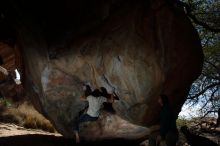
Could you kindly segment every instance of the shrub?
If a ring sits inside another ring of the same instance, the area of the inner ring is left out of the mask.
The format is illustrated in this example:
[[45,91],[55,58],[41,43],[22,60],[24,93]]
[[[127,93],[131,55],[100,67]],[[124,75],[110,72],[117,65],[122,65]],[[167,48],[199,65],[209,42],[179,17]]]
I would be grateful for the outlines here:
[[182,119],[177,119],[176,122],[177,126],[180,127],[186,125],[190,125],[188,124],[192,123],[192,120]]
[[24,102],[24,103],[17,105],[12,106],[8,106],[5,104],[0,106],[2,110],[1,109],[0,118],[0,122],[9,123],[13,123],[26,128],[37,129],[41,129],[45,131],[52,132],[56,132],[55,128],[53,126],[50,122],[50,121],[45,118],[45,117],[35,110],[33,106],[29,103],[28,102]]

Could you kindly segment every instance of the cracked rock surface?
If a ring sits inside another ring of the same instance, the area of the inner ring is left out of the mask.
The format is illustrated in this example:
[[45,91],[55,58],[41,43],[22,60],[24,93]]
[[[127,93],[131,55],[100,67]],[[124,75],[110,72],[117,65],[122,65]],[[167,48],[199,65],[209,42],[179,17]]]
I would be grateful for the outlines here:
[[[17,9],[23,25],[18,25],[18,41],[23,52],[25,71],[26,88],[29,92],[37,109],[47,117],[55,126],[58,131],[67,137],[73,137],[73,123],[78,117],[80,112],[85,108],[87,103],[80,101],[79,97],[83,94],[82,84],[89,83],[93,89],[102,86],[107,88],[108,92],[116,92],[121,99],[112,104],[117,114],[106,116],[108,113],[102,113],[101,118],[96,123],[92,123],[82,128],[81,136],[89,138],[94,134],[93,139],[108,136],[112,138],[116,137],[126,137],[125,133],[131,133],[129,137],[136,137],[139,129],[143,134],[138,137],[146,136],[148,132],[147,127],[158,123],[159,111],[160,111],[157,99],[159,94],[164,93],[168,95],[176,117],[181,109],[182,105],[186,99],[191,84],[199,75],[201,71],[203,59],[203,55],[199,38],[196,31],[182,9],[164,4],[166,0],[156,0],[152,2],[141,0],[133,1],[117,0],[106,0],[105,3],[96,0],[90,1],[90,3],[66,0],[59,3],[54,3],[53,7],[48,3],[40,1],[33,5],[28,2],[18,5]],[[144,127],[132,126],[130,128],[122,128],[128,126],[130,123]],[[108,125],[107,118],[110,119],[112,124]],[[46,11],[50,7],[52,11]],[[112,126],[108,132],[108,126]],[[90,133],[85,133],[86,129]],[[122,129],[125,131],[117,132]],[[121,122],[122,119],[127,122]],[[97,123],[101,121],[102,125]],[[14,1],[15,5],[18,1]],[[32,9],[24,9],[27,7]]]

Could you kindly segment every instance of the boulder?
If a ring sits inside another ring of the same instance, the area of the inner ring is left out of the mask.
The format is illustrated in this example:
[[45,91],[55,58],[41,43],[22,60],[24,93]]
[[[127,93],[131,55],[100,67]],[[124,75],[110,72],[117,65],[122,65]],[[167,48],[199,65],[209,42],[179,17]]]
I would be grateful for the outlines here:
[[[168,95],[176,117],[180,111],[189,91],[192,82],[200,75],[203,61],[203,55],[199,36],[182,8],[169,4],[164,0],[147,1],[143,0],[132,1],[118,0],[106,0],[105,3],[99,0],[86,1],[66,0],[59,3],[51,0],[51,3],[39,1],[31,4],[27,1],[18,5],[17,9],[20,13],[19,17],[23,24],[17,23],[18,39],[24,58],[26,88],[37,109],[47,117],[55,126],[60,133],[67,137],[73,137],[73,123],[78,118],[80,111],[84,110],[86,106],[86,102],[80,101],[79,97],[83,94],[82,84],[89,83],[93,89],[103,86],[107,88],[108,92],[114,92],[119,96],[119,100],[113,103],[113,107],[116,112],[113,116],[102,112],[101,117],[101,126],[91,126],[95,123],[89,124],[82,128],[81,136],[93,139],[107,137],[126,137],[126,133],[133,132],[133,136],[128,136],[131,138],[137,138],[137,131],[141,130],[139,137],[147,135],[148,129],[143,127],[148,127],[158,123],[160,107],[157,101],[159,94],[163,93]],[[130,128],[123,128],[124,123],[128,127],[131,123],[137,125]],[[105,121],[110,117],[112,125]],[[122,128],[124,132],[118,132]],[[17,1],[14,2],[16,6]]]

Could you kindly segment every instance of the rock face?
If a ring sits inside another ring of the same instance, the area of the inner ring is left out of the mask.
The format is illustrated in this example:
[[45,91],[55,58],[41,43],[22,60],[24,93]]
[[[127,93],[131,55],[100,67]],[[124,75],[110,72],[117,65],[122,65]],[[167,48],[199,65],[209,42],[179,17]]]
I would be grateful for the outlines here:
[[11,98],[15,100],[19,100],[20,98],[22,87],[22,85],[16,85],[13,79],[14,78],[16,77],[14,70],[17,69],[20,71],[22,68],[22,61],[21,56],[19,50],[16,46],[11,46],[4,42],[0,42],[0,57],[2,58],[3,64],[1,66],[8,70],[9,74],[10,74],[9,76],[5,76],[1,71],[0,74],[0,81],[2,81],[0,85],[0,91],[3,97]]
[[[89,139],[94,132],[95,138],[104,137],[127,137],[122,134],[116,135],[117,131],[123,129],[125,134],[133,130],[133,138],[138,131],[146,135],[148,131],[142,127],[135,126],[128,131],[128,128],[123,128],[124,121],[116,120],[121,118],[131,123],[142,126],[147,127],[158,123],[159,107],[157,100],[159,94],[164,93],[168,95],[172,106],[176,114],[178,114],[187,96],[191,84],[199,75],[202,67],[203,57],[200,41],[196,31],[182,9],[168,3],[164,0],[156,0],[152,2],[143,0],[132,1],[118,0],[106,0],[105,3],[99,0],[87,1],[75,1],[65,0],[60,3],[52,2],[55,5],[41,1],[30,4],[28,1],[24,3],[19,3],[17,8],[22,25],[17,24],[18,36],[18,41],[23,52],[25,63],[26,74],[25,78],[27,86],[26,88],[32,98],[34,103],[39,110],[50,119],[55,126],[64,136],[69,137],[73,135],[72,127],[79,114],[86,106],[85,102],[80,101],[79,97],[83,94],[82,85],[87,82],[94,88],[105,86],[109,92],[114,91],[118,94],[120,100],[113,103],[113,107],[116,111],[115,115],[105,116],[108,114],[103,113],[100,120],[104,121],[101,126],[96,125],[83,127],[81,131],[91,131],[86,134],[82,132],[81,135]],[[106,118],[110,118],[112,125],[117,125],[108,130]],[[45,11],[50,8],[51,11]],[[17,1],[14,2],[16,6]],[[102,132],[96,133],[101,130]]]

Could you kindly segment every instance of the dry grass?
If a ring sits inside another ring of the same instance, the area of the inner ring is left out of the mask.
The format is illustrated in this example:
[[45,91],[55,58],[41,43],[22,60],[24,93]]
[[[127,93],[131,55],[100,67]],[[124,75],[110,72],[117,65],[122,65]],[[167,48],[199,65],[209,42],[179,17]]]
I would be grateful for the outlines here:
[[47,119],[34,109],[34,107],[30,104],[26,102],[16,106],[10,106],[0,105],[0,112],[1,110],[0,117],[0,122],[10,123],[14,123],[20,126],[22,126],[26,128],[37,129],[41,129],[45,131],[51,132],[55,132],[55,130],[51,123]]

